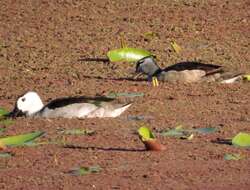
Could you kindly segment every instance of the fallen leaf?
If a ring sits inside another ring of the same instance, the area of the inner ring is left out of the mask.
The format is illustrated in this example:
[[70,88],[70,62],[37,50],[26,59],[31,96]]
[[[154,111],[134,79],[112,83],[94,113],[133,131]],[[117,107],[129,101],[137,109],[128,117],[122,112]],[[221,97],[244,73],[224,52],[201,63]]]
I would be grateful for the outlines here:
[[9,113],[5,108],[0,107],[0,117],[5,115]]
[[217,131],[217,129],[212,127],[208,127],[206,128],[201,128],[191,129],[195,132],[198,132],[203,134],[207,134],[212,133]]
[[127,97],[131,98],[136,97],[140,97],[144,96],[144,93],[137,92],[133,92],[129,93],[125,92],[119,93],[111,92],[105,97],[110,98],[123,97]]
[[172,40],[171,45],[174,51],[178,54],[181,52],[181,48],[174,40],[173,42]]
[[165,150],[166,150],[166,147],[157,141],[154,136],[152,132],[147,127],[143,126],[138,129],[138,131],[139,137],[145,146],[146,150],[160,151]]
[[123,61],[130,62],[135,62],[145,57],[153,55],[151,53],[143,49],[133,48],[125,47],[123,48],[117,49],[108,51],[107,56],[111,62],[119,62]]
[[168,136],[179,137],[186,136],[186,134],[184,134],[184,129],[183,131],[182,126],[177,126],[176,128],[165,131],[167,130],[165,130],[162,132],[160,133],[164,136]]
[[193,138],[194,135],[192,134],[195,133],[208,134],[216,131],[218,129],[210,127],[206,128],[201,128],[189,129],[185,129],[180,125],[176,127],[176,128],[161,132],[162,135],[165,136],[169,136],[185,139],[189,139],[189,140]]
[[149,32],[145,32],[143,36],[145,40],[152,40],[154,38],[158,37],[158,34],[154,32],[150,31]]
[[91,167],[82,167],[74,169],[71,170],[67,172],[69,174],[75,176],[81,176],[93,173],[97,173],[101,171],[101,168],[98,166],[93,166]]
[[60,132],[66,135],[92,135],[96,132],[94,130],[82,129],[67,129],[63,130]]
[[245,157],[241,156],[243,155],[237,154],[225,154],[224,157],[225,160],[239,160]]
[[0,150],[5,150],[7,148],[5,144],[0,140]]
[[250,74],[246,75],[243,75],[243,80],[248,81],[250,81]]
[[245,147],[250,147],[250,134],[241,132],[239,133],[232,139],[232,143],[234,146]]
[[0,126],[2,126],[6,127],[10,125],[13,125],[14,123],[14,121],[10,119],[2,119],[4,120],[0,120]]
[[143,126],[139,128],[138,131],[139,136],[142,141],[146,141],[155,139],[154,135],[153,134],[149,128]]
[[6,152],[2,152],[4,153],[0,153],[0,158],[8,158],[13,156],[13,154]]
[[38,131],[36,132],[34,132],[20,135],[12,136],[11,136],[0,138],[0,142],[1,142],[6,146],[12,146],[23,145],[28,142],[31,141],[32,141],[37,138],[44,134],[44,132]]
[[3,133],[6,129],[7,128],[0,128],[0,133]]

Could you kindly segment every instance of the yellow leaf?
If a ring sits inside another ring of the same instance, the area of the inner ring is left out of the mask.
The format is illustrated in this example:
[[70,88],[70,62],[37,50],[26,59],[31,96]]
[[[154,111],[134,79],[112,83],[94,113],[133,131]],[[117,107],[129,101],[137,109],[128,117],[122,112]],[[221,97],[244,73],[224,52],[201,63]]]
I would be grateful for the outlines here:
[[250,81],[250,75],[244,75],[243,78],[244,80],[249,81]]
[[1,141],[0,142],[0,150],[5,150],[7,148],[5,144]]
[[138,133],[142,141],[146,141],[155,139],[154,135],[153,134],[150,129],[145,126],[143,126],[138,129]]
[[150,40],[156,37],[158,37],[158,34],[154,32],[150,31],[145,33],[143,34],[145,35],[143,35],[145,39]]
[[194,136],[192,133],[191,135],[187,137],[187,140],[192,140]]
[[121,48],[126,48],[127,46],[127,45],[124,38],[124,34],[121,34],[120,38],[120,42]]
[[181,48],[176,42],[172,41],[171,44],[172,47],[177,54],[179,54],[182,49]]

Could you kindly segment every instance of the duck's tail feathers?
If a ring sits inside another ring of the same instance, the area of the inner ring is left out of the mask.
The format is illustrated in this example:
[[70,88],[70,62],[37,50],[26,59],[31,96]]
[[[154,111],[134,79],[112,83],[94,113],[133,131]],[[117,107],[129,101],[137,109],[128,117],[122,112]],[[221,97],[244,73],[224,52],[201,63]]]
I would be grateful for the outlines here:
[[240,81],[242,81],[244,73],[230,73],[228,74],[224,74],[226,75],[222,76],[223,80],[222,79],[221,83],[228,84]]
[[129,103],[121,106],[119,106],[114,109],[110,115],[110,117],[118,117],[120,115],[132,105],[132,103]]

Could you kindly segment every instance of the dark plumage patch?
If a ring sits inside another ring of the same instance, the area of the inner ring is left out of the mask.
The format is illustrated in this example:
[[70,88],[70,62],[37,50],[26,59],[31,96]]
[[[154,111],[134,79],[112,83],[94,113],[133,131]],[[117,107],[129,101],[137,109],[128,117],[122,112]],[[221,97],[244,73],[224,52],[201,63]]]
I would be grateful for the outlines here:
[[216,73],[223,72],[222,66],[210,64],[206,64],[198,62],[191,62],[187,61],[189,62],[181,62],[170,66],[165,68],[164,70],[165,72],[173,70],[177,71],[190,70],[201,70],[205,71],[207,75]]
[[15,106],[13,110],[9,113],[3,116],[13,118],[19,117],[26,116],[26,113],[25,113],[18,109],[16,103]]
[[145,57],[141,59],[136,62],[136,72],[138,72],[139,68],[142,63],[144,63],[144,60],[151,57],[152,59],[155,57],[151,56],[146,56],[148,57]]
[[108,98],[104,96],[93,97],[81,96],[79,97],[68,97],[60,98],[53,100],[46,105],[45,107],[48,107],[50,109],[54,109],[66,106],[71,104],[82,103],[91,103],[97,106],[100,106],[101,102],[109,102],[115,100],[112,98]]

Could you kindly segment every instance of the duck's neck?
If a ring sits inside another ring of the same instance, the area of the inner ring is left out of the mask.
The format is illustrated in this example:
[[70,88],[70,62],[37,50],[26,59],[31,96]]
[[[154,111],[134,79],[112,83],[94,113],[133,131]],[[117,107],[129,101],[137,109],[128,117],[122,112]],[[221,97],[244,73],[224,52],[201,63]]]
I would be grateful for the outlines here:
[[163,71],[160,67],[156,66],[159,68],[156,68],[153,70],[152,71],[149,75],[148,73],[148,81],[152,81],[153,76],[154,77],[158,77],[157,78],[161,75],[159,74]]
[[159,69],[155,70],[154,74],[151,76],[156,76],[157,77],[163,70],[161,68],[157,68]]
[[148,73],[148,76],[152,76],[150,77],[157,76],[160,72],[161,74],[162,70],[158,65],[154,64],[152,65],[151,66],[151,67]]

